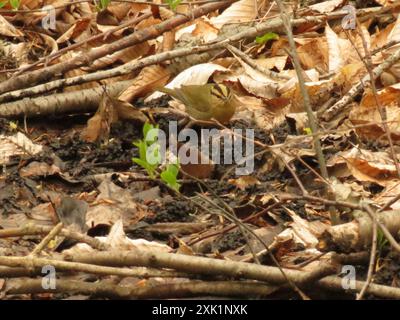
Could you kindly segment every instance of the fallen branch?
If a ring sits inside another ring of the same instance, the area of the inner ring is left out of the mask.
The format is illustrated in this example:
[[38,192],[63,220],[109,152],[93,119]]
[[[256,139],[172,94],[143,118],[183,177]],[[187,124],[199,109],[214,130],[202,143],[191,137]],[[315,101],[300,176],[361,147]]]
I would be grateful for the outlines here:
[[[375,284],[370,284],[367,289],[366,292],[381,298],[400,299],[400,288],[398,288],[387,286]],[[317,281],[316,283],[319,287],[330,290],[342,292],[344,291],[342,280],[340,277],[334,276],[328,276],[324,278]],[[355,281],[355,286],[346,289],[346,291],[352,292],[356,293],[362,290],[365,285],[365,281]]]
[[[331,107],[326,111],[322,117],[325,121],[329,121],[342,112],[342,111],[346,106],[349,103],[367,86],[370,81],[370,76],[371,75],[367,74],[356,84],[338,101]],[[394,65],[400,58],[400,49],[396,50],[390,57],[378,66],[373,70],[374,80],[380,76],[384,71]]]
[[[362,249],[371,245],[371,242],[373,230],[373,221],[369,216],[365,215],[365,216],[360,217],[351,222],[330,227],[320,236],[320,249],[329,250],[333,248],[343,252],[347,252]],[[389,231],[391,235],[398,237],[398,233],[400,229],[400,211],[387,211],[375,214],[381,224]]]
[[119,268],[82,263],[35,257],[31,256],[23,257],[10,257],[0,256],[0,265],[11,267],[23,268],[27,270],[31,270],[40,269],[45,266],[51,265],[55,268],[57,272],[64,271],[85,272],[100,275],[114,275],[126,277],[139,277],[143,278],[154,277],[187,277],[185,273],[180,273],[168,270],[149,269],[141,267],[135,268]]
[[[171,30],[178,26],[190,21],[191,17],[179,14],[173,17],[153,26],[139,30],[128,36],[102,47],[95,48],[86,53],[82,53],[73,58],[57,64],[52,65],[46,68],[20,75],[0,83],[0,93],[4,93],[10,91],[28,87],[35,84],[51,79],[55,75],[62,75],[69,71],[89,64],[93,61],[99,58],[116,52],[131,46],[136,45],[148,40],[154,39],[166,32]],[[192,10],[192,18],[197,18],[203,15],[225,7],[238,0],[226,0],[217,2],[208,3]]]
[[91,283],[73,280],[69,281],[63,280],[57,280],[55,289],[44,289],[41,280],[32,279],[27,281],[15,280],[8,280],[4,290],[6,294],[27,294],[51,292],[72,293],[78,293],[87,295],[125,299],[131,299],[180,298],[207,295],[207,296],[238,297],[265,297],[279,289],[262,283],[257,283],[240,281],[218,281],[212,282],[190,281],[182,283],[172,283],[149,286],[121,286],[103,282]]
[[[282,268],[286,276],[276,267],[251,264],[242,262],[226,261],[202,257],[189,256],[180,254],[176,254],[157,252],[152,252],[141,250],[134,250],[127,252],[101,252],[89,254],[82,254],[65,257],[70,261],[87,263],[101,265],[126,266],[143,266],[159,268],[169,268],[184,272],[206,275],[215,275],[263,281],[273,284],[281,284],[287,282],[285,276],[296,284],[303,285],[321,278],[325,275],[335,272],[335,268],[331,265],[323,264],[313,272],[306,272]],[[0,265],[2,262],[3,257],[0,257]]]
[[[85,83],[129,74],[144,67],[180,57],[207,52],[212,52],[219,49],[224,49],[228,43],[234,43],[246,38],[254,38],[258,35],[270,31],[279,31],[282,27],[282,22],[279,18],[275,18],[254,27],[250,27],[243,31],[227,38],[223,36],[217,39],[217,42],[204,45],[195,46],[187,48],[180,48],[146,57],[136,61],[129,62],[125,64],[108,70],[104,70],[92,73],[64,79],[59,79],[29,88],[8,92],[0,95],[0,102],[3,102],[15,99],[36,95],[67,86],[77,85]],[[312,17],[296,19],[292,21],[292,25],[295,26],[307,23],[321,23],[328,19],[338,18],[336,13],[334,16],[323,16],[323,15]],[[214,55],[213,53],[208,56],[202,57],[197,57],[196,63],[204,62]]]
[[[100,86],[95,88],[69,92],[33,98],[25,98],[21,100],[0,105],[0,117],[10,118],[24,116],[28,117],[69,113],[85,113],[97,110],[100,99],[104,91],[103,87]],[[108,94],[112,96],[117,94],[121,91],[125,89],[131,84],[132,80],[126,80],[128,81],[118,82],[105,86]]]
[[63,223],[61,222],[57,224],[48,234],[34,249],[31,253],[32,256],[35,256],[39,254],[49,243],[52,240],[60,233],[63,228]]
[[[0,238],[17,237],[32,235],[41,235],[48,234],[52,231],[53,227],[35,225],[33,224],[28,224],[21,228],[13,228],[0,230]],[[64,228],[59,232],[63,236],[75,240],[79,242],[85,243],[94,248],[98,250],[106,250],[109,246],[95,238]]]

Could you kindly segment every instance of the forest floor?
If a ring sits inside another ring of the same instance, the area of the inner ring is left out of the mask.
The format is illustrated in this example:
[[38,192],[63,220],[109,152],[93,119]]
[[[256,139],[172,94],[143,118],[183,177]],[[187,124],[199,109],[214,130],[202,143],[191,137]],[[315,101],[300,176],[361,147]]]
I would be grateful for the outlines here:
[[[49,11],[41,11],[39,2],[7,2],[0,10],[0,165],[0,299],[134,299],[206,297],[256,299],[400,299],[400,210],[399,117],[400,1],[306,1],[256,1],[252,0],[139,2],[54,0]],[[147,156],[162,154],[166,161],[151,162]],[[159,137],[158,141],[146,135],[153,130]],[[210,139],[202,140],[202,134],[210,131]],[[184,161],[190,156],[200,163]]]

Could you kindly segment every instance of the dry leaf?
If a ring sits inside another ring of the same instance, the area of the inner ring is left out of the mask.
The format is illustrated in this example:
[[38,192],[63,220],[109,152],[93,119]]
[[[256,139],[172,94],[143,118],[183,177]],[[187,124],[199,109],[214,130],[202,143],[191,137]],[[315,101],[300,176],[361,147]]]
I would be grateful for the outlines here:
[[132,84],[120,94],[119,99],[125,101],[131,101],[140,96],[144,96],[155,90],[157,88],[164,86],[167,82],[170,76],[170,72],[165,68],[161,66],[157,65],[152,65],[142,69],[138,76],[134,79]]
[[253,0],[241,0],[234,3],[221,14],[218,16],[211,19],[212,24],[217,28],[221,28],[225,24],[234,22],[237,23],[242,22],[240,23],[250,22],[254,20],[257,16],[256,5],[255,7],[256,2]]
[[234,185],[240,189],[244,191],[247,187],[256,185],[260,184],[259,180],[256,178],[252,176],[242,176],[236,179],[230,179],[228,182]]
[[[378,139],[387,140],[383,126],[381,123],[382,121],[373,93],[369,91],[370,92],[365,93],[359,106],[352,109],[349,118],[354,125],[371,124],[367,126],[357,127],[356,129],[359,135],[367,139],[370,139],[375,141]],[[386,108],[388,125],[390,131],[394,142],[399,142],[400,138],[400,110],[399,106],[400,84],[395,84],[397,85],[390,86],[378,92],[378,99],[382,107]]]
[[81,139],[88,142],[103,141],[107,141],[112,124],[120,120],[135,120],[141,122],[145,122],[149,119],[140,111],[127,102],[119,100],[109,96],[106,92],[104,92],[101,99],[99,107],[95,115],[88,120],[87,127],[81,132]]
[[24,34],[17,29],[11,24],[1,15],[0,16],[0,33],[2,36],[13,37],[22,37],[23,35]]

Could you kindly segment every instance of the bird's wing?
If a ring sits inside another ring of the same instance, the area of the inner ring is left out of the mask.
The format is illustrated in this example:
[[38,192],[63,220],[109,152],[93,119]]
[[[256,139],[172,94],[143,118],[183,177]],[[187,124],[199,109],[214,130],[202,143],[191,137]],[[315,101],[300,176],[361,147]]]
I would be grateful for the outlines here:
[[212,84],[206,84],[204,85],[187,85],[183,86],[179,89],[185,97],[187,101],[183,101],[186,105],[188,107],[195,109],[199,112],[204,113],[209,113],[212,107],[211,102],[211,92]]

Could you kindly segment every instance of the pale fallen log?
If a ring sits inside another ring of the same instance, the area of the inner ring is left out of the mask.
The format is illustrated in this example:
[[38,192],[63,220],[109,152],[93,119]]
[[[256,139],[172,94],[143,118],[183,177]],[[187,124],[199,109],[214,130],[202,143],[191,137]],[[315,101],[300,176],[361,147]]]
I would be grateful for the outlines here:
[[[372,237],[373,225],[371,218],[365,214],[348,223],[343,224],[330,227],[321,235],[319,246],[320,249],[329,251],[333,249],[343,252],[358,251],[366,248],[370,246]],[[384,225],[391,235],[395,238],[399,239],[400,223],[400,210],[390,210],[392,211],[387,211],[376,213],[375,214],[381,224]]]
[[[104,91],[103,85],[95,88],[56,94],[34,98],[27,98],[13,102],[1,104],[0,107],[0,117],[5,117],[5,118],[26,116],[26,117],[81,113],[86,113],[95,111],[98,107],[100,99]],[[112,96],[116,95],[121,91],[127,88],[133,80],[128,80],[126,81],[118,82],[105,86],[108,94]]]
[[6,294],[27,294],[51,292],[54,293],[76,293],[93,296],[97,296],[124,299],[142,299],[181,298],[199,296],[244,297],[242,298],[257,297],[265,297],[276,291],[279,287],[269,286],[264,283],[251,282],[247,281],[191,281],[180,283],[170,283],[147,286],[128,286],[116,285],[105,282],[98,282],[94,283],[72,280],[56,280],[54,289],[47,289],[43,288],[42,279],[29,279],[20,280],[15,279],[7,281],[4,290]]

